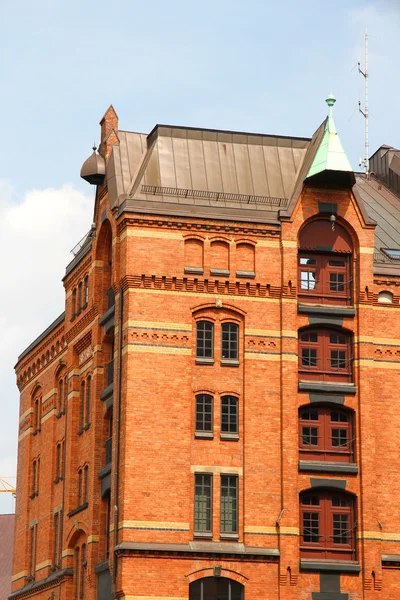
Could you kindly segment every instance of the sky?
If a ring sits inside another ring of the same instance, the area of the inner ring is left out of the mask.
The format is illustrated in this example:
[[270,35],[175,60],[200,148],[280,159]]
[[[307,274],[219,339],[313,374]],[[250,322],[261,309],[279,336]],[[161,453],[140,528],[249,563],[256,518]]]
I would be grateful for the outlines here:
[[[2,139],[0,177],[0,250],[4,260],[0,299],[0,377],[3,405],[0,427],[0,477],[15,476],[16,464],[19,400],[13,368],[20,353],[64,310],[64,289],[61,281],[73,247],[91,227],[95,189],[79,178],[80,167],[99,138],[99,121],[111,102],[118,113],[120,129],[149,132],[156,123],[310,137],[328,114],[324,99],[331,91],[337,99],[333,115],[340,138],[354,170],[358,170],[359,157],[364,157],[364,119],[358,111],[358,98],[364,110],[364,79],[357,71],[357,61],[365,69],[364,41],[366,28],[369,34],[369,67],[370,155],[384,143],[400,148],[400,121],[397,114],[400,91],[398,60],[400,53],[400,0],[339,0],[334,4],[317,0],[245,0],[203,0],[199,3],[177,0],[144,2],[136,0],[34,0],[0,0],[0,90],[0,112]],[[11,494],[0,494],[0,513],[14,512]]]

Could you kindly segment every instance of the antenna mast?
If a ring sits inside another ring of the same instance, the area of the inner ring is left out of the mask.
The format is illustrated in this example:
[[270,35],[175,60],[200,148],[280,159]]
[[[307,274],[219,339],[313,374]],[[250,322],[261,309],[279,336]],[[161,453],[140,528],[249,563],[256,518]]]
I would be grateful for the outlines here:
[[358,61],[358,72],[362,74],[365,80],[365,107],[364,112],[361,108],[361,103],[359,99],[358,104],[359,112],[364,116],[365,122],[365,157],[360,164],[364,166],[367,177],[369,176],[369,120],[368,97],[368,80],[369,76],[368,67],[368,33],[366,29],[365,38],[365,71],[362,71],[360,64],[360,61]]

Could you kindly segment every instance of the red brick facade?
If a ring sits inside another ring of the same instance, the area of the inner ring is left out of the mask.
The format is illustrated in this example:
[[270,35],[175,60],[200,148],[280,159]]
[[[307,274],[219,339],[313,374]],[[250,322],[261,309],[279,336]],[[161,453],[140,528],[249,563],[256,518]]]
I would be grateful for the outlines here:
[[[21,391],[13,597],[100,599],[115,596],[132,600],[188,600],[190,583],[216,575],[242,584],[245,600],[283,600],[400,598],[400,516],[396,508],[399,495],[399,471],[396,442],[400,419],[397,403],[400,346],[399,277],[373,275],[374,226],[367,221],[351,188],[306,184],[292,213],[277,224],[235,220],[218,216],[185,216],[117,212],[110,208],[107,185],[97,187],[95,232],[63,279],[66,293],[65,314],[16,364],[17,382]],[[353,245],[351,264],[352,302],[342,310],[299,311],[298,249],[299,232],[308,221],[330,218],[320,212],[320,202],[337,204],[336,220],[348,233]],[[303,554],[299,495],[308,489],[313,495],[343,493],[352,503],[354,552],[350,561]],[[352,417],[354,441],[353,470],[299,464],[299,408],[316,406],[341,407]],[[347,331],[351,337],[352,381],[342,391],[299,386],[298,331],[311,325]],[[211,533],[194,532],[195,474],[212,475]],[[224,476],[237,476],[237,534],[221,532],[221,481]],[[213,397],[212,435],[195,435],[195,397],[204,393]],[[196,361],[196,323],[203,320],[213,324],[213,359]],[[228,322],[238,324],[238,361],[221,361],[221,325]],[[221,430],[221,398],[229,394],[238,399],[237,435],[225,436]],[[378,292],[388,290],[394,294],[392,304],[378,304]],[[117,119],[110,116],[113,143],[118,143]]]

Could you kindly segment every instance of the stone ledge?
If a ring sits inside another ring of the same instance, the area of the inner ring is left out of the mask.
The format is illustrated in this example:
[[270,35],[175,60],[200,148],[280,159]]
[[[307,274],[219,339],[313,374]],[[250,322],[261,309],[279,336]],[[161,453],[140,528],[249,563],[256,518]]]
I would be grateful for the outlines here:
[[321,462],[317,461],[312,461],[300,460],[298,464],[299,472],[327,473],[335,473],[342,474],[340,473],[351,474],[358,474],[358,465],[354,463]]
[[252,555],[263,556],[273,558],[279,558],[280,554],[278,548],[267,548],[246,546],[242,543],[238,542],[223,542],[201,541],[193,541],[188,544],[176,544],[128,542],[121,542],[115,549],[116,552],[151,552],[155,552],[197,554],[215,554],[222,555],[226,554],[243,555]]
[[361,569],[359,563],[355,561],[342,561],[338,560],[336,561],[330,560],[300,559],[300,570],[305,571],[311,571],[318,572],[322,571],[329,572],[355,573],[359,573]]
[[299,381],[298,386],[299,391],[317,392],[330,393],[339,393],[345,395],[355,395],[357,391],[355,384],[339,383],[327,383],[315,381],[306,381],[302,380],[304,381]]
[[298,303],[298,313],[303,314],[327,316],[348,317],[355,317],[355,309],[352,307],[336,306],[320,305],[304,304]]

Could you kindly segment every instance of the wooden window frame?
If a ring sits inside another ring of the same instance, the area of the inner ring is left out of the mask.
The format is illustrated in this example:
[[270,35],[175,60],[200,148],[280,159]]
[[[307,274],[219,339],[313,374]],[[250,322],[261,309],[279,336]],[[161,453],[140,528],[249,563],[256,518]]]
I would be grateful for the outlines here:
[[209,362],[213,362],[214,356],[214,323],[205,319],[196,321],[196,360],[201,361]]
[[[309,490],[300,494],[300,554],[301,558],[340,560],[356,560],[356,528],[355,503],[352,496],[335,490]],[[306,503],[306,499],[310,499],[310,503]]]
[[[352,341],[350,333],[342,329],[318,328],[313,327],[299,331],[299,380],[306,380],[336,382],[341,383],[345,382],[349,383],[353,382],[352,366]],[[336,342],[332,340],[333,336],[344,338],[344,342],[340,341]],[[305,336],[309,337],[308,341]]]
[[212,436],[213,432],[213,427],[214,399],[212,395],[207,393],[200,393],[195,395],[195,434],[200,436],[205,435]]
[[239,325],[236,323],[228,321],[221,322],[221,363],[239,363]]
[[[320,304],[351,305],[353,301],[352,297],[353,293],[353,285],[351,273],[352,255],[348,253],[323,253],[312,251],[300,250],[298,256],[298,297],[301,302]],[[313,261],[309,264],[301,264],[304,260]],[[332,264],[342,262],[343,266]],[[335,275],[337,279],[335,283]]]
[[[300,408],[299,413],[299,456],[301,460],[352,463],[354,460],[354,439],[353,416],[350,412],[338,407],[328,406],[310,406]],[[346,443],[342,443],[345,439]]]
[[239,433],[239,401],[238,397],[231,394],[221,396],[221,419],[220,426],[221,436],[233,434],[238,435]]
[[[194,534],[200,536],[206,536],[208,537],[212,535],[213,515],[213,476],[209,473],[196,473],[194,481]],[[204,520],[204,525],[201,524]]]
[[239,479],[237,475],[231,475],[221,474],[220,479],[220,537],[238,536],[239,499]]

